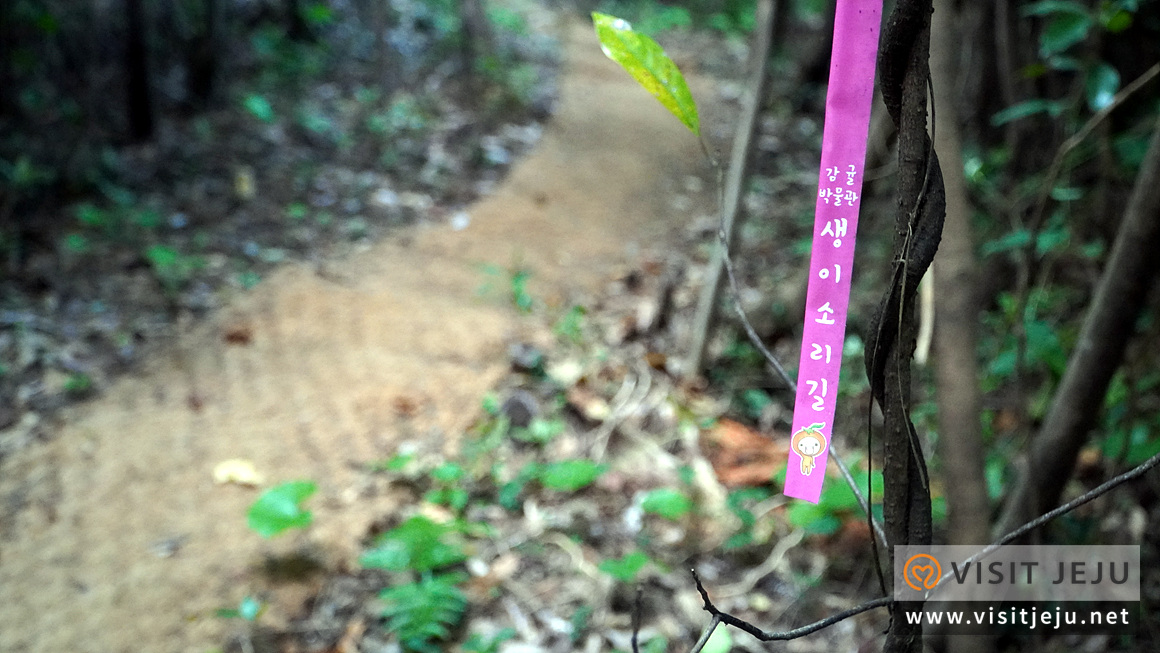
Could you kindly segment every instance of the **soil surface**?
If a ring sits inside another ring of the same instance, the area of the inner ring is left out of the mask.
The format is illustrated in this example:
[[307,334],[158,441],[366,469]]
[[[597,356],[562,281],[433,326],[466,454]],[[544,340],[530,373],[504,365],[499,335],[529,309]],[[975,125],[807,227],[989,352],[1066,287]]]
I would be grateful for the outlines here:
[[[367,464],[392,455],[404,441],[435,442],[454,450],[457,437],[477,416],[480,397],[508,371],[510,343],[541,338],[551,316],[523,316],[501,295],[480,295],[481,285],[505,282],[489,278],[480,266],[528,270],[532,294],[552,309],[599,291],[615,270],[663,244],[712,204],[708,192],[688,193],[690,175],[709,181],[696,139],[602,53],[588,24],[568,23],[557,109],[539,144],[496,191],[468,209],[469,222],[414,226],[341,261],[287,265],[205,322],[185,327],[173,347],[151,358],[138,373],[115,382],[98,400],[64,410],[57,434],[9,455],[0,466],[0,650],[7,653],[160,651],[203,652],[220,647],[232,624],[213,615],[216,609],[234,606],[253,586],[264,559],[309,559],[330,570],[350,567],[372,524],[394,510],[397,498],[365,481]],[[316,524],[308,531],[264,542],[246,528],[244,514],[258,490],[214,481],[215,464],[233,458],[248,459],[270,484],[305,477],[319,482],[319,493],[311,501]],[[265,621],[286,624],[315,586],[290,584],[273,591]],[[703,105],[712,96],[703,80],[692,79]]]

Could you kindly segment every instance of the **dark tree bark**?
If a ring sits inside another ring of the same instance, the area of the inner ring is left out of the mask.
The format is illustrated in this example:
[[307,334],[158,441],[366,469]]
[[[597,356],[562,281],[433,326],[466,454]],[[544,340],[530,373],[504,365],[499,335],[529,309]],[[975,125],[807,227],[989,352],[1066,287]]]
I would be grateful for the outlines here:
[[[928,66],[932,0],[898,0],[885,26],[878,61],[879,79],[885,106],[898,129],[898,186],[891,281],[872,321],[867,336],[866,362],[873,395],[884,412],[884,485],[883,512],[890,546],[930,544],[931,516],[929,483],[918,437],[910,418],[911,366],[917,331],[914,306],[918,284],[934,257],[941,235],[945,206],[941,172],[927,132],[927,95],[930,71]],[[916,653],[921,650],[922,624],[909,624],[899,611],[919,609],[920,605],[898,604],[888,632],[884,650],[890,653]]]
[[1160,124],[1158,120],[1146,156],[1138,174],[1107,265],[1102,275],[1076,345],[1043,424],[1033,442],[1019,482],[1006,504],[995,533],[1001,536],[1058,504],[1065,483],[1071,478],[1077,457],[1099,415],[1111,378],[1120,365],[1146,298],[1160,271],[1160,259],[1155,255],[1160,246]]
[[494,52],[493,36],[481,0],[461,0],[460,13],[463,35],[461,56],[462,56],[464,69],[470,74],[474,72],[476,61]]
[[10,62],[12,57],[13,39],[12,16],[13,10],[12,3],[6,3],[0,4],[0,116],[5,115],[12,106],[12,93],[14,78]]
[[204,24],[201,32],[193,36],[188,45],[186,53],[187,63],[187,92],[191,103],[198,107],[205,107],[211,98],[218,73],[220,45],[218,41],[219,0],[204,0]]
[[297,41],[312,41],[315,37],[306,21],[303,14],[300,0],[286,0],[287,37]]
[[142,0],[125,0],[127,38],[125,52],[126,90],[126,103],[130,139],[134,142],[143,142],[151,139],[154,131],[154,121],[149,74]]

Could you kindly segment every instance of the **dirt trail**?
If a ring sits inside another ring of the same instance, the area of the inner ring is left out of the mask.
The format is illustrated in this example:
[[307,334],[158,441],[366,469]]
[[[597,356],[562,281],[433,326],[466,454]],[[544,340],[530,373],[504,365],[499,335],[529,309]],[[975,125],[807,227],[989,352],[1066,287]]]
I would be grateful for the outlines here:
[[[10,456],[0,470],[0,652],[100,653],[213,650],[231,624],[211,615],[254,589],[256,565],[268,554],[309,548],[333,568],[350,560],[369,524],[392,509],[392,496],[368,485],[359,465],[389,456],[404,439],[442,438],[469,425],[482,394],[505,373],[507,344],[537,319],[521,318],[505,301],[479,299],[480,262],[506,267],[518,262],[532,272],[534,296],[565,298],[600,288],[615,265],[686,223],[690,213],[672,210],[668,197],[688,174],[704,174],[695,140],[630,78],[602,56],[588,25],[570,24],[558,108],[541,141],[496,193],[471,207],[469,227],[421,226],[325,268],[292,264],[232,303],[213,321],[190,329],[139,373],[116,383],[101,399],[67,413],[55,438]],[[316,524],[307,532],[264,542],[246,529],[244,513],[257,491],[212,482],[214,464],[228,458],[249,458],[271,483],[306,477],[318,481],[320,492],[311,502]],[[294,590],[283,590],[268,617],[276,622],[294,607]],[[412,417],[401,416],[400,408],[417,408]]]

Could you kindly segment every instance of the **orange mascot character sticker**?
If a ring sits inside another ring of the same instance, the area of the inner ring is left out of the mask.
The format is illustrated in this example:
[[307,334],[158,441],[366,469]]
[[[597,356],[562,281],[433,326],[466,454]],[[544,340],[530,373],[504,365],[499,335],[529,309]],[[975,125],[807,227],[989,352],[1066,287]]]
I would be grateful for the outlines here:
[[801,457],[800,469],[802,476],[810,476],[815,466],[815,458],[825,452],[827,445],[827,441],[821,430],[825,427],[825,423],[815,423],[798,431],[792,436],[790,448]]

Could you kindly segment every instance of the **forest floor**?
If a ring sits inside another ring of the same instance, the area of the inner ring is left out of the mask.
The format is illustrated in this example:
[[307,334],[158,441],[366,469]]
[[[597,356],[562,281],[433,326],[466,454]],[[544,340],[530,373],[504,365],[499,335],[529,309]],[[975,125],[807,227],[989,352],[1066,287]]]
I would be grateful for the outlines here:
[[[359,571],[358,558],[371,537],[420,510],[436,519],[448,509],[421,501],[424,480],[384,470],[384,461],[417,460],[425,475],[443,461],[495,469],[497,461],[592,458],[610,465],[603,477],[575,497],[525,495],[519,511],[491,506],[468,518],[490,524],[494,533],[473,544],[470,632],[495,635],[504,626],[515,630],[504,651],[626,649],[630,629],[625,586],[597,566],[642,547],[654,557],[647,579],[645,634],[684,648],[706,621],[685,570],[693,561],[718,589],[719,605],[787,628],[860,602],[817,583],[833,564],[859,588],[868,581],[868,566],[851,562],[865,547],[865,532],[855,519],[813,552],[790,550],[807,535],[784,520],[784,502],[770,496],[751,512],[770,521],[730,558],[712,554],[741,526],[726,504],[726,489],[764,482],[783,456],[776,444],[729,420],[700,428],[729,409],[729,402],[673,375],[715,209],[714,178],[691,134],[601,52],[589,25],[570,19],[561,28],[565,52],[557,103],[539,141],[491,193],[453,215],[411,226],[345,256],[281,266],[250,291],[239,293],[205,319],[183,325],[173,340],[87,403],[66,407],[0,462],[0,650],[10,653],[249,650],[391,651],[392,639],[374,624],[376,577]],[[215,480],[215,466],[231,458],[249,461],[268,485],[301,478],[317,482],[311,528],[265,541],[247,528],[245,514],[259,489]],[[491,418],[481,403],[494,395],[512,423],[520,410],[564,422],[563,433],[546,436],[542,447],[512,441],[483,454],[471,445]],[[794,650],[853,650],[883,625],[867,614],[795,644]],[[732,109],[717,81],[692,75],[715,146],[727,147]],[[699,499],[696,514],[664,519],[640,511],[641,492],[669,484]],[[256,595],[266,607],[255,628],[214,614]],[[765,406],[766,425],[778,425],[786,417]],[[805,141],[817,133],[787,118]]]

